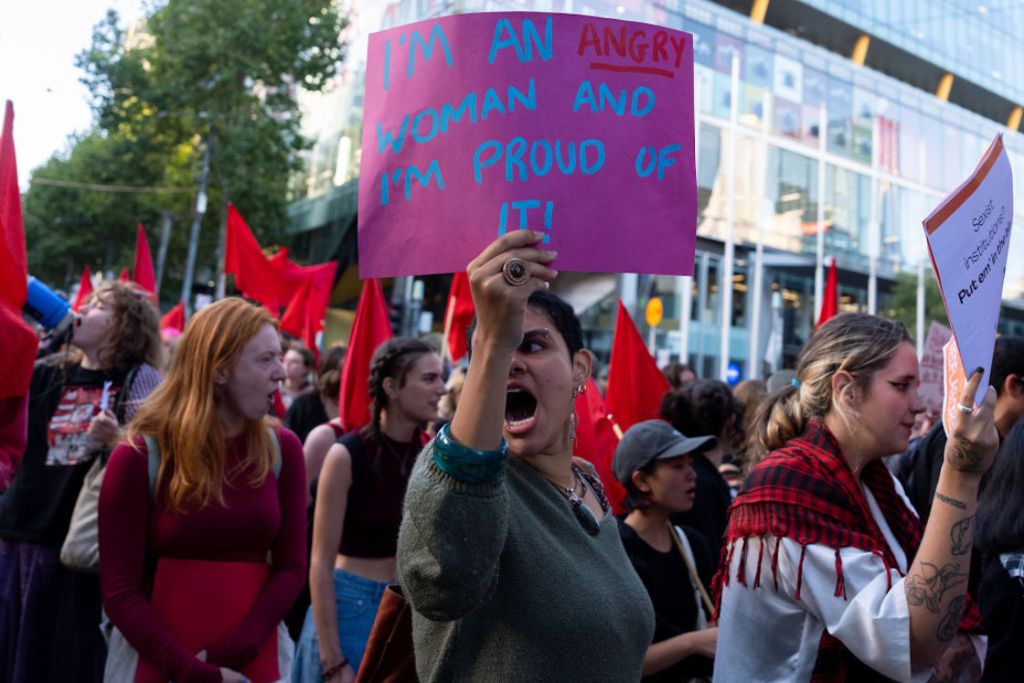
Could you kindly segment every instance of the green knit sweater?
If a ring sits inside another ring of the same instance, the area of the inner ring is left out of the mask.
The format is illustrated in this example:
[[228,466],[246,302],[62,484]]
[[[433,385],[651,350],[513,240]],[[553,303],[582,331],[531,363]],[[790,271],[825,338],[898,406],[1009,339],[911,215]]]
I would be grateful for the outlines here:
[[413,609],[413,629],[418,675],[424,683],[439,681],[606,681],[623,682],[640,680],[643,656],[653,637],[654,613],[647,593],[624,551],[615,520],[610,513],[602,520],[598,536],[589,536],[578,523],[564,497],[527,463],[510,456],[503,478],[494,483],[474,484],[454,479],[434,465],[431,444],[420,456],[409,483],[398,547],[399,577]]

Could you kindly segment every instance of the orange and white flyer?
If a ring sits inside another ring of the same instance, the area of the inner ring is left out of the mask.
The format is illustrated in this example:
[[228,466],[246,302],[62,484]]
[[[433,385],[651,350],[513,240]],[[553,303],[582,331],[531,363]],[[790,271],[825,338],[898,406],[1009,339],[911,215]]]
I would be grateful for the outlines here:
[[[1012,171],[1001,135],[997,135],[970,177],[945,199],[923,222],[932,263],[942,294],[953,335],[952,349],[959,348],[960,372],[966,375],[978,367],[984,368],[985,374],[975,398],[976,404],[981,402],[988,386],[1008,255],[1013,213]],[[960,401],[960,393],[950,393],[950,382],[947,378],[943,414],[945,423],[949,408]],[[945,367],[948,375],[950,369],[948,359]]]

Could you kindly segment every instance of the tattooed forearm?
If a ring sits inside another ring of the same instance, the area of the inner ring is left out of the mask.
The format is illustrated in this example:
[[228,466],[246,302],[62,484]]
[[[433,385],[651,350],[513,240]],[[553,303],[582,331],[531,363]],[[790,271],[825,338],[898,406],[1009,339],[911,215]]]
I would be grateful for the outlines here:
[[918,606],[925,605],[929,611],[940,614],[942,597],[948,590],[965,582],[968,573],[961,572],[959,564],[947,564],[940,568],[931,563],[921,562],[921,573],[913,573],[907,577],[905,587],[908,601],[911,605]]
[[967,505],[964,501],[961,501],[944,495],[940,493],[936,492],[935,496],[941,501],[947,504],[960,509],[966,509]]
[[956,556],[964,555],[971,549],[973,536],[972,529],[975,518],[973,515],[956,522],[951,529],[951,553]]
[[954,598],[949,603],[946,614],[941,621],[938,627],[937,636],[940,642],[947,642],[951,641],[957,632],[965,604],[965,597],[961,595]]

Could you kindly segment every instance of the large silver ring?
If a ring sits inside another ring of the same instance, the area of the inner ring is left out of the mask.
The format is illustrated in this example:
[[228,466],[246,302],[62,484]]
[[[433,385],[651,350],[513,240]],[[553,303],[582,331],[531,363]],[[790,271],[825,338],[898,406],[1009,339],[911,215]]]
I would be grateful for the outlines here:
[[530,272],[528,264],[523,260],[516,257],[511,257],[502,266],[503,277],[510,286],[520,286],[525,284],[530,278]]
[[968,414],[973,414],[973,407],[962,404],[957,404],[957,408],[961,413]]

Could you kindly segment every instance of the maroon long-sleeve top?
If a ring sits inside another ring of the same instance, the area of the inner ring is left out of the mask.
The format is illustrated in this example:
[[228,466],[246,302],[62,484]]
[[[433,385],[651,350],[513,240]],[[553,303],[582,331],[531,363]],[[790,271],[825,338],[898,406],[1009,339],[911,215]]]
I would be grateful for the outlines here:
[[[220,682],[220,665],[239,671],[256,657],[263,642],[273,634],[302,588],[306,569],[305,473],[301,444],[290,430],[278,428],[282,460],[279,479],[271,472],[259,488],[249,485],[249,471],[239,471],[223,489],[225,505],[215,503],[185,515],[173,515],[151,501],[148,470],[148,455],[143,442],[137,450],[124,444],[114,449],[106,469],[99,502],[99,533],[102,587],[106,614],[140,655],[155,664],[169,679],[185,683]],[[153,571],[160,557],[205,560],[265,562],[270,552],[271,573],[244,622],[220,642],[208,644],[206,663],[199,660],[175,639],[148,601]],[[228,440],[225,471],[231,473],[244,454],[243,436]]]

